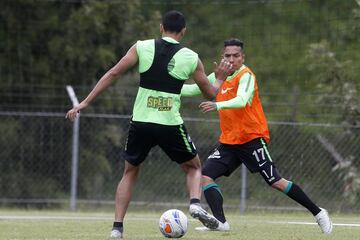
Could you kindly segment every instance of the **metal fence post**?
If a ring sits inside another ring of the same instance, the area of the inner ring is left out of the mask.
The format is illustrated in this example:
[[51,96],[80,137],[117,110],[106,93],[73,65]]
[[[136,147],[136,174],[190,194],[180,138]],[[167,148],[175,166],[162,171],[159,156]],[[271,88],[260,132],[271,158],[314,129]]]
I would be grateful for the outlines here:
[[[79,131],[80,117],[80,113],[78,113],[78,115],[73,124],[72,151],[72,160],[71,179],[71,183],[70,204],[70,209],[72,210],[76,210],[77,202],[77,185],[78,167],[79,145]],[[78,100],[72,87],[72,86],[67,85],[66,88],[69,96],[72,102],[73,106],[75,106],[79,104]]]
[[244,164],[242,164],[241,169],[241,188],[240,205],[240,212],[242,215],[245,211],[246,207],[246,197],[247,179],[247,170]]

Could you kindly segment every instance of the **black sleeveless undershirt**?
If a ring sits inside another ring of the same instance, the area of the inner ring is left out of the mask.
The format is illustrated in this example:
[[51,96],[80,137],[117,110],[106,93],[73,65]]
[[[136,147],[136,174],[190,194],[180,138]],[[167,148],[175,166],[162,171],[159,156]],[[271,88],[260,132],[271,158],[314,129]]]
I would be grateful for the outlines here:
[[140,86],[143,88],[165,92],[169,93],[180,94],[184,81],[175,78],[171,76],[168,72],[168,68],[174,67],[174,62],[170,63],[170,62],[173,57],[179,50],[183,48],[180,44],[174,43],[170,43],[162,39],[155,39],[155,52],[154,59],[151,66],[147,71],[140,74]]

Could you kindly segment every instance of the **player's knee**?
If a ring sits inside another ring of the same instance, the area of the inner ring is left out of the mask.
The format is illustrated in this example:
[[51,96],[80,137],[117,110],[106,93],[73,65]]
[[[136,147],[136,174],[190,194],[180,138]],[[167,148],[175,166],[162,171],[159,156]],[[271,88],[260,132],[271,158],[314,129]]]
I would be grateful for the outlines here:
[[200,171],[201,173],[201,163],[198,157],[196,155],[196,157],[189,161],[185,162],[181,164],[181,168],[186,172],[193,171]]
[[201,182],[202,186],[207,186],[205,185],[213,184],[214,182],[214,180],[210,177],[203,175],[201,179]]
[[137,166],[133,165],[130,163],[126,161],[125,164],[124,171],[124,175],[127,174],[133,175],[137,175],[139,171],[140,167],[141,166]]
[[271,186],[272,187],[280,191],[283,191],[284,192],[287,188],[289,186],[290,182],[283,178],[281,178],[281,179],[273,183]]
[[281,184],[279,184],[279,181],[276,182],[271,185],[271,187],[280,191],[282,191]]

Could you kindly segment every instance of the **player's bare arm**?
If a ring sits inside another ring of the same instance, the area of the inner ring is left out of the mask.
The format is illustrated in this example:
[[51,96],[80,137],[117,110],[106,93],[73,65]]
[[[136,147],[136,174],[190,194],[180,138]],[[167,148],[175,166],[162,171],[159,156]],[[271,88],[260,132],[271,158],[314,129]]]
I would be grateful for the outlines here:
[[231,64],[224,60],[222,60],[218,66],[216,63],[216,72],[217,74],[216,79],[217,77],[216,82],[214,86],[210,84],[204,70],[203,64],[199,58],[197,67],[194,72],[193,77],[194,80],[199,87],[205,98],[210,99],[208,100],[215,98],[218,90],[222,83],[227,77],[231,69]]
[[117,77],[118,77],[134,66],[138,60],[138,56],[136,50],[136,44],[134,44],[128,51],[124,57],[113,67],[104,74],[89,94],[79,105],[75,106],[67,112],[66,117],[68,119],[73,122],[80,110],[88,106],[98,95],[109,87]]

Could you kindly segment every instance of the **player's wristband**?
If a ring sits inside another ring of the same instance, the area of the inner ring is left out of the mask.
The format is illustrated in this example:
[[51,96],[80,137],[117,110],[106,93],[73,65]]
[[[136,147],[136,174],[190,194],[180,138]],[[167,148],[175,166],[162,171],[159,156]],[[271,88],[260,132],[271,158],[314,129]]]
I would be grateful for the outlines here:
[[221,109],[221,107],[219,103],[219,102],[214,103],[216,104],[216,107],[217,111]]

